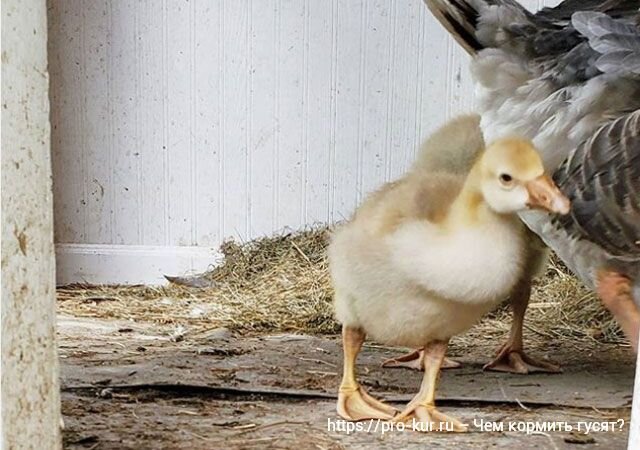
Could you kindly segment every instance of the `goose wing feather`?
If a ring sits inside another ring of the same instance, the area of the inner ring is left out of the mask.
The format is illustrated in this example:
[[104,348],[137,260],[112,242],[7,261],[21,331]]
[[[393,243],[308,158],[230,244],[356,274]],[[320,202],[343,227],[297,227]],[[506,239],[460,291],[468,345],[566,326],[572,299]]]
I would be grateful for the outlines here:
[[618,259],[626,259],[637,260],[640,256],[640,110],[618,119],[602,127],[588,140],[576,149],[572,156],[554,173],[554,178],[563,191],[571,199],[572,209],[569,215],[554,219],[574,238],[589,240],[604,249],[609,255]]

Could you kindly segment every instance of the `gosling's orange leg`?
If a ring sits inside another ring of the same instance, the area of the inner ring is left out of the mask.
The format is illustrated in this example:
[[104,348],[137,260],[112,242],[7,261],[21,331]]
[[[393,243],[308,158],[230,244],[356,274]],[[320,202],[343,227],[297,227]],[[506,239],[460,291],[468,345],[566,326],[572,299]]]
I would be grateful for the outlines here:
[[337,408],[338,414],[344,419],[356,421],[370,419],[381,419],[386,420],[391,419],[396,412],[395,408],[373,398],[358,384],[356,379],[355,364],[357,356],[361,348],[365,338],[365,334],[361,329],[343,326],[343,337],[344,359],[343,378],[339,390]]
[[424,377],[419,392],[399,415],[393,418],[393,422],[411,422],[417,431],[447,431],[462,432],[467,431],[467,425],[455,418],[446,415],[437,410],[435,406],[435,392],[439,373],[447,347],[447,342],[435,341],[424,347],[423,359]]
[[630,279],[623,275],[617,272],[608,270],[603,270],[598,275],[597,291],[604,305],[614,316],[633,347],[634,351],[637,353],[640,324],[640,314],[632,296],[632,284]]
[[529,356],[524,352],[523,345],[523,325],[525,313],[529,302],[531,291],[531,280],[527,279],[520,282],[518,286],[511,295],[510,302],[513,314],[513,319],[508,340],[499,350],[496,357],[482,368],[488,370],[521,374],[526,374],[534,372],[539,372],[558,373],[562,371],[558,365],[549,362],[537,360]]

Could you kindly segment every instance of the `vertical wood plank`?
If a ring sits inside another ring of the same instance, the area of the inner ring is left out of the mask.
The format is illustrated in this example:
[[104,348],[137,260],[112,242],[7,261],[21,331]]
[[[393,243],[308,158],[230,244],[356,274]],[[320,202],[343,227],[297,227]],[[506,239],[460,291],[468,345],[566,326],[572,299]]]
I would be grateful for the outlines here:
[[222,190],[219,169],[222,161],[220,143],[218,137],[221,130],[220,124],[222,112],[219,101],[222,78],[218,69],[221,56],[221,46],[219,32],[221,25],[221,4],[205,1],[196,1],[195,18],[196,41],[195,54],[196,69],[195,71],[196,101],[195,166],[195,175],[197,190],[195,215],[198,230],[195,245],[214,246],[219,244],[222,239],[220,227],[221,223]]
[[[276,24],[278,15],[277,4],[275,0],[254,1],[249,1],[250,11],[250,43],[249,102],[247,114],[250,121],[249,149],[250,169],[249,173],[250,193],[249,215],[250,225],[249,233],[254,236],[271,234],[275,225],[274,183],[276,162],[276,140],[278,136],[276,117],[276,91],[277,87],[279,46],[277,40]],[[287,33],[287,23],[277,23],[284,28],[281,33]]]
[[357,204],[358,174],[359,156],[363,139],[361,127],[363,118],[362,106],[364,98],[365,77],[364,68],[365,63],[363,50],[367,36],[365,28],[366,1],[341,0],[338,4],[337,34],[339,43],[336,56],[337,74],[337,90],[334,171],[336,175],[331,188],[334,194],[331,207],[333,220],[343,220],[348,218]]
[[307,5],[309,18],[308,27],[308,47],[307,60],[308,68],[307,79],[306,114],[305,173],[304,177],[305,187],[305,223],[311,223],[328,220],[328,204],[329,200],[328,185],[331,148],[330,136],[331,132],[331,80],[334,62],[332,58],[333,34],[333,23],[335,3],[321,2],[309,1]]
[[222,128],[223,154],[224,158],[222,172],[224,191],[223,226],[223,235],[246,238],[248,234],[248,176],[247,171],[248,161],[248,128],[249,124],[247,119],[248,93],[248,1],[240,2],[224,2],[223,35],[223,43],[224,51],[221,69],[223,75],[222,104],[223,117]]
[[366,31],[367,35],[366,44],[364,49],[366,61],[366,77],[363,102],[364,108],[362,112],[364,116],[362,129],[363,137],[359,186],[359,194],[361,198],[378,187],[386,179],[386,158],[390,108],[392,92],[389,88],[390,76],[390,65],[393,59],[392,46],[393,38],[393,15],[392,0],[377,0],[367,3]]
[[276,138],[275,196],[274,200],[275,218],[274,230],[278,230],[285,226],[295,228],[303,225],[302,157],[304,144],[303,135],[305,105],[303,101],[306,90],[306,40],[305,27],[306,13],[304,0],[278,0],[277,31],[277,50],[276,109],[277,113]]
[[425,43],[425,37],[427,36],[426,23],[426,17],[428,14],[427,8],[419,8],[418,21],[417,52],[415,79],[417,80],[416,91],[416,98],[414,115],[415,121],[413,156],[414,161],[423,141],[422,134],[423,123],[422,120],[423,98],[423,94],[425,82],[424,78],[425,60],[425,55],[424,51]]
[[167,208],[166,200],[168,187],[165,181],[165,159],[167,151],[164,136],[165,113],[164,106],[164,46],[163,40],[164,16],[162,4],[155,0],[144,0],[138,4],[139,23],[136,41],[139,64],[137,76],[139,80],[138,97],[138,118],[140,125],[138,130],[141,190],[140,195],[141,228],[142,238],[140,243],[146,245],[164,245],[169,244],[165,217]]
[[470,60],[469,54],[451,38],[449,38],[450,52],[449,56],[448,77],[447,107],[447,120],[461,114],[469,113],[474,110],[474,88],[469,68]]
[[387,118],[390,130],[388,148],[387,179],[394,179],[402,175],[413,162],[415,149],[418,145],[415,131],[417,126],[416,113],[418,101],[418,84],[422,82],[418,77],[418,68],[421,32],[420,25],[420,3],[415,1],[407,2],[395,2],[395,19],[396,39],[392,42],[394,58],[390,68],[391,78],[391,92],[393,103],[392,115]]
[[110,64],[112,133],[112,191],[114,199],[113,208],[113,244],[137,244],[139,240],[138,193],[138,153],[137,129],[139,125],[137,118],[137,82],[136,73],[137,69],[136,36],[136,0],[111,2],[112,39]]
[[444,123],[447,117],[447,99],[445,93],[449,82],[447,66],[448,62],[448,50],[450,45],[457,45],[451,39],[437,20],[430,13],[426,13],[424,19],[424,31],[421,44],[422,52],[422,59],[419,70],[421,75],[420,82],[420,92],[418,124],[419,134],[421,142],[440,125]]
[[86,241],[105,245],[112,242],[111,211],[113,190],[111,188],[110,146],[109,71],[105,69],[108,62],[112,37],[109,28],[109,21],[104,19],[110,15],[108,4],[103,2],[89,2],[83,9],[84,22],[82,27],[84,46],[84,87],[81,92],[84,99],[83,126],[85,168],[84,183],[87,190],[86,219]]
[[193,129],[192,105],[195,100],[192,89],[192,75],[194,68],[192,42],[191,34],[192,30],[191,12],[192,4],[189,0],[167,1],[167,57],[166,61],[167,91],[166,95],[168,120],[165,124],[167,128],[167,141],[168,185],[169,245],[187,246],[193,243],[192,231],[194,226],[192,201],[194,193],[192,191]]
[[82,39],[82,1],[76,0],[67,2],[51,4],[49,26],[49,53],[51,84],[51,121],[52,167],[55,180],[53,184],[56,208],[54,212],[56,241],[70,243],[86,241],[84,230],[86,200],[84,196],[83,143],[83,97],[82,93],[84,62]]

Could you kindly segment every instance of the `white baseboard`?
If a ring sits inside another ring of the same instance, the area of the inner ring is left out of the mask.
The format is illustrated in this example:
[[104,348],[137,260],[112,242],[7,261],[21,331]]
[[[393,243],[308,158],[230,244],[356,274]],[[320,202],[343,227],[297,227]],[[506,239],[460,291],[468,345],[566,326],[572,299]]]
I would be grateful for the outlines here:
[[111,245],[56,244],[56,259],[57,285],[64,285],[74,283],[101,284],[145,284],[156,285],[167,284],[163,275],[183,275],[187,273],[203,272],[220,261],[221,257],[217,249],[202,247],[175,247],[153,246]]

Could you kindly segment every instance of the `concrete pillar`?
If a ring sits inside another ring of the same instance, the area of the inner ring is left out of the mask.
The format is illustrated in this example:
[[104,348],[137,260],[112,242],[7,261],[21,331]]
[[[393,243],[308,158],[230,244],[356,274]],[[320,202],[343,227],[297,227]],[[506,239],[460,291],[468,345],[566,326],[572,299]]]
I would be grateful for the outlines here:
[[2,0],[2,105],[1,134],[2,272],[2,449],[56,449],[61,447],[59,382],[55,330],[55,307],[54,262],[47,56],[46,0]]
[[640,351],[637,356],[635,377],[633,394],[632,411],[630,427],[630,433],[628,445],[628,450],[635,450],[640,449]]

